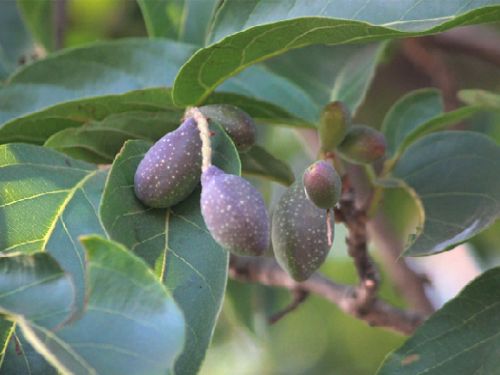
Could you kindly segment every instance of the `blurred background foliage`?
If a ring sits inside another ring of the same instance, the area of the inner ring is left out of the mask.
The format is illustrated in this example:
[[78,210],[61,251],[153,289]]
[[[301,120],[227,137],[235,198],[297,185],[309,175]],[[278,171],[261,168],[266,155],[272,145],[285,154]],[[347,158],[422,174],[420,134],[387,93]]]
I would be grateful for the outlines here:
[[[201,371],[202,375],[286,374],[291,375],[311,374],[352,375],[373,374],[385,356],[404,342],[403,336],[380,329],[367,327],[365,323],[344,314],[333,305],[313,295],[296,310],[273,325],[268,324],[267,319],[286,305],[291,298],[287,292],[260,286],[229,281],[225,302],[211,347]],[[427,48],[424,42],[417,51],[411,41],[399,40],[389,44],[364,102],[355,117],[355,121],[379,128],[389,107],[404,94],[418,88],[434,86],[441,88],[442,81],[421,65],[421,60],[432,59],[437,53],[440,63],[444,65],[452,85],[450,92],[443,93],[448,106],[461,104],[452,95],[462,88],[481,88],[497,92],[500,88],[499,66],[477,58],[473,55],[445,49],[435,51]],[[64,48],[76,47],[94,41],[130,37],[146,37],[146,27],[138,4],[131,0],[68,0],[66,4],[67,23],[61,43]],[[10,42],[11,56],[0,50],[0,80],[13,67],[44,56],[43,50],[33,46],[33,42],[19,14],[14,1],[3,1],[0,23],[7,25],[0,34],[0,45],[5,46]],[[259,142],[292,166],[297,177],[313,159],[312,149],[307,143],[307,134],[280,127],[259,127]],[[500,221],[468,243],[457,264],[466,260],[477,273],[500,263]],[[337,282],[356,283],[355,271],[346,253],[344,227],[337,226],[333,251],[321,271]],[[457,126],[463,129],[470,129],[488,134],[500,145],[500,115],[496,113],[481,113]],[[259,185],[271,207],[284,192],[284,187],[261,179],[251,178],[252,183]],[[404,209],[400,195],[385,201],[385,209],[398,214],[398,220],[410,217],[413,213],[412,207]],[[403,307],[403,303],[387,278],[383,278],[381,295],[392,302]],[[435,305],[440,305],[469,280],[455,280],[454,289],[436,294]],[[499,41],[499,25],[463,28],[464,33],[487,29],[491,36]],[[168,15],[173,23],[181,17],[181,7],[173,0],[168,9]],[[438,272],[456,272],[452,258],[446,262],[447,269],[440,268],[438,260],[434,265]],[[431,280],[434,289],[447,288],[436,278]],[[432,257],[424,261],[414,260],[416,268],[428,269],[418,263],[433,262]],[[172,24],[172,33],[176,33],[176,28]]]

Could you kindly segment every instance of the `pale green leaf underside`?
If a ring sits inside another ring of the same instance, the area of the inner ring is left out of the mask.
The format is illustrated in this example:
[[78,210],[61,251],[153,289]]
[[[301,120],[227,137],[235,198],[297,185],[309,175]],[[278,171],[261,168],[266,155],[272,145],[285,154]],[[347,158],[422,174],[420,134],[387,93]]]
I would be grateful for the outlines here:
[[405,0],[388,4],[382,0],[363,1],[324,1],[318,0],[303,2],[292,0],[279,1],[261,0],[250,0],[243,2],[225,2],[218,12],[216,17],[211,40],[215,43],[196,52],[182,68],[176,78],[173,93],[175,102],[180,105],[191,105],[201,101],[222,82],[250,65],[293,49],[314,44],[341,44],[427,34],[441,31],[460,25],[496,21],[500,16],[500,8],[497,0],[464,3],[458,0],[450,1],[438,6],[432,0]]
[[393,171],[394,176],[403,180],[414,189],[423,204],[425,212],[425,221],[423,231],[404,253],[410,256],[428,255],[449,249],[460,243],[465,241],[489,226],[500,214],[500,148],[489,138],[478,133],[443,131],[426,136],[409,147],[399,160]]
[[66,320],[69,309],[73,302],[74,292],[70,279],[46,253],[38,253],[32,256],[23,255],[3,258],[0,265],[3,269],[2,276],[7,282],[0,283],[6,291],[0,291],[0,308],[5,309],[10,317],[20,326],[25,337],[50,363],[63,373],[124,375],[129,374],[165,374],[172,366],[183,345],[185,328],[182,313],[166,290],[143,261],[135,257],[126,248],[96,236],[83,238],[83,245],[86,250],[86,278],[88,290],[85,311]]
[[494,268],[479,277],[463,289],[461,293],[426,321],[402,347],[389,355],[378,372],[377,375],[478,375],[497,374],[500,366],[500,268]]
[[[227,279],[228,253],[217,245],[205,227],[199,206],[199,188],[181,203],[169,209],[152,209],[141,204],[135,196],[133,188],[135,169],[150,145],[143,141],[128,141],[121,152],[116,157],[108,178],[101,208],[101,216],[111,238],[124,244],[138,255],[146,260],[172,293],[176,301],[184,312],[187,326],[186,346],[175,367],[177,374],[195,374],[200,366],[211,338],[217,317],[221,306]],[[236,149],[221,129],[213,139],[215,148],[215,164],[233,174],[240,174],[240,166]]]
[[106,171],[99,171],[93,165],[74,160],[46,148],[22,144],[9,144],[0,146],[0,168],[2,172],[0,179],[0,227],[3,234],[0,238],[0,252],[6,254],[15,252],[30,253],[41,250],[49,252],[59,263],[64,270],[73,276],[76,288],[76,302],[78,307],[82,307],[84,296],[84,257],[83,250],[78,242],[78,236],[92,233],[105,234],[97,213],[106,175]]
[[470,105],[475,105],[497,110],[498,112],[500,109],[500,94],[484,90],[476,89],[470,89],[468,90],[463,90],[459,91],[458,96],[462,101]]

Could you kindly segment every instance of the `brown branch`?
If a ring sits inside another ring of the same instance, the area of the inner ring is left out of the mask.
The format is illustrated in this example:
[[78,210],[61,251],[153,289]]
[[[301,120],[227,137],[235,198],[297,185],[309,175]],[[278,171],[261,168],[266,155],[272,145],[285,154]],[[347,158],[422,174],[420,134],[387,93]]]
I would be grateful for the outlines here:
[[[367,222],[367,229],[369,237],[375,243],[377,251],[380,256],[385,269],[396,288],[400,292],[411,308],[427,316],[434,312],[434,308],[425,291],[425,287],[427,283],[426,278],[414,272],[408,265],[405,259],[400,256],[404,249],[404,243],[392,229],[383,213],[379,212]],[[353,165],[349,165],[347,169],[351,182],[356,192],[356,203],[358,207],[365,207],[372,193],[368,179],[362,167]]]
[[367,307],[363,298],[360,299],[359,288],[345,285],[338,284],[317,273],[313,274],[308,280],[300,283],[293,280],[278,264],[274,259],[268,258],[246,257],[239,257],[231,256],[229,274],[232,279],[244,282],[258,283],[269,286],[286,288],[293,291],[298,290],[315,294],[335,304],[343,311],[348,314],[365,321],[371,326],[384,327],[406,335],[411,334],[423,322],[424,317],[418,313],[401,310],[377,298],[373,299]]
[[62,49],[64,46],[65,33],[67,24],[67,14],[66,10],[67,6],[67,0],[55,0],[53,4],[54,9],[53,12],[53,22],[54,42],[54,46],[56,50]]
[[280,320],[289,313],[293,311],[302,303],[306,300],[309,295],[309,292],[299,289],[292,289],[291,292],[293,298],[290,304],[280,311],[271,316],[268,320],[269,324],[274,324]]

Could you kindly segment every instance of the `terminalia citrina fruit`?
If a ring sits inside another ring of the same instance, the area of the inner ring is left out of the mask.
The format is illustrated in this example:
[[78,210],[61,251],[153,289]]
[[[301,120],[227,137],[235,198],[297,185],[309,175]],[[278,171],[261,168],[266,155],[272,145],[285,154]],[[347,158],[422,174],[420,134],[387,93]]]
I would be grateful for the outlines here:
[[250,148],[255,144],[256,136],[256,127],[254,121],[247,113],[235,106],[228,104],[212,104],[199,107],[200,112],[210,120],[212,120],[220,124],[235,144],[236,148],[241,152],[247,151]]
[[259,192],[247,181],[239,176],[227,174],[215,166],[210,166],[202,174],[201,211],[206,225],[213,238],[224,248],[235,254],[249,256],[260,256],[268,249],[270,241],[269,217],[263,199]]
[[386,141],[384,135],[375,129],[364,125],[353,125],[348,131],[344,139],[338,147],[338,150],[343,158],[355,163],[369,164],[384,156],[386,149]]
[[201,140],[195,119],[188,118],[174,131],[167,134],[155,143],[147,152],[136,170],[134,182],[136,196],[146,205],[159,208],[167,208],[183,200],[194,190],[200,179],[202,158],[201,157]]
[[333,152],[335,149],[341,142],[344,138],[351,124],[351,115],[347,107],[341,101],[335,101],[325,106],[320,117],[319,128],[319,132],[321,144],[321,150],[324,152]]
[[272,246],[277,260],[281,267],[287,271],[294,280],[301,281],[306,280],[325,260],[329,250],[327,229],[326,210],[320,209],[306,197],[302,180],[298,179],[285,193],[281,198],[273,214],[272,221]]
[[342,184],[340,177],[334,168],[329,162],[321,160],[322,161],[317,161],[307,168],[303,175],[303,182],[305,191],[307,196],[314,204],[320,208],[327,209],[333,208],[339,199],[341,194]]

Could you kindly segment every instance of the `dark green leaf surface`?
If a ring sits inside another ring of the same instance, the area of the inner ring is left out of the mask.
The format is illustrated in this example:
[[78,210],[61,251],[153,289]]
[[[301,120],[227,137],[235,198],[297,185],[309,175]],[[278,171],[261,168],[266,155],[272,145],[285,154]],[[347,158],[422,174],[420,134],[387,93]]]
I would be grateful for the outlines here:
[[0,90],[0,124],[19,116],[25,115],[62,102],[102,95],[117,94],[150,87],[171,86],[176,73],[181,65],[195,50],[195,46],[166,40],[150,40],[138,38],[96,43],[83,47],[66,50],[34,63],[21,70],[10,79],[8,84]]
[[434,89],[421,89],[409,93],[396,102],[386,115],[382,127],[388,145],[387,154],[395,159],[399,157],[409,145],[424,135],[431,132],[436,131],[465,119],[480,111],[483,107],[477,105],[465,106],[449,112],[444,112],[443,102],[439,91]]
[[18,7],[22,13],[24,21],[35,39],[44,47],[48,50],[51,51],[55,49],[55,30],[54,23],[51,21],[54,19],[53,10],[55,2],[51,0],[17,0]]
[[253,175],[273,180],[284,185],[288,186],[292,184],[294,180],[294,174],[290,167],[283,161],[276,158],[262,147],[255,145],[248,151],[240,155],[242,166],[243,174]]
[[15,1],[2,1],[0,4],[0,81],[4,79],[9,74],[18,66],[22,57],[27,55],[33,50],[33,44],[30,36],[22,20]]
[[0,178],[0,230],[3,234],[0,238],[0,252],[6,254],[15,252],[30,253],[40,250],[46,250],[58,261],[64,270],[72,275],[76,287],[77,305],[82,307],[84,296],[84,257],[83,250],[78,242],[78,236],[85,234],[96,233],[101,234],[105,233],[97,213],[106,175],[106,171],[99,171],[92,165],[74,160],[46,148],[22,144],[10,144],[0,146],[0,167],[2,171]]
[[138,0],[146,25],[149,35],[153,37],[165,37],[175,39],[202,46],[204,45],[211,19],[217,0]]
[[459,375],[497,374],[500,366],[500,268],[494,268],[479,277],[466,287],[462,292],[426,321],[402,347],[389,355],[377,375],[416,375],[420,374],[433,375]]
[[470,132],[447,131],[429,135],[421,139],[408,148],[395,166],[393,174],[404,181],[413,188],[423,203],[425,214],[425,221],[423,230],[414,243],[410,245],[404,254],[411,256],[428,255],[449,249],[460,243],[465,241],[489,226],[500,214],[500,148],[489,138],[481,134]]
[[130,374],[165,374],[172,366],[183,345],[185,328],[182,313],[166,290],[144,262],[120,245],[96,236],[83,238],[82,243],[86,251],[86,277],[88,289],[86,308],[82,315],[73,316],[71,320],[64,320],[73,301],[74,292],[69,278],[46,253],[38,253],[32,256],[2,257],[2,277],[11,276],[6,282],[0,283],[6,292],[0,294],[0,306],[16,320],[27,340],[53,365],[62,373],[123,375]]
[[[183,354],[179,358],[175,367],[177,374],[195,374],[204,358],[221,306],[227,279],[228,253],[216,243],[206,229],[199,207],[199,188],[183,202],[169,209],[152,209],[141,204],[135,196],[133,187],[135,170],[150,145],[143,141],[128,141],[114,162],[108,178],[100,212],[105,226],[111,238],[124,244],[142,258],[154,268],[157,275],[172,293],[176,301],[184,311],[187,327],[187,339]],[[221,129],[213,139],[215,148],[215,164],[230,173],[240,174],[240,166],[236,149]]]
[[364,1],[347,1],[327,2],[316,0],[305,2],[291,1],[250,0],[242,2],[225,1],[218,11],[212,30],[211,41],[215,43],[196,52],[183,67],[177,76],[173,91],[174,101],[180,105],[188,105],[200,102],[223,81],[252,64],[293,49],[314,44],[343,44],[351,42],[372,41],[405,36],[422,35],[445,30],[459,25],[494,21],[500,18],[500,8],[497,0],[486,0],[464,4],[459,0],[452,0],[438,7],[432,6],[428,1],[412,0],[399,1],[389,7],[384,0]]

